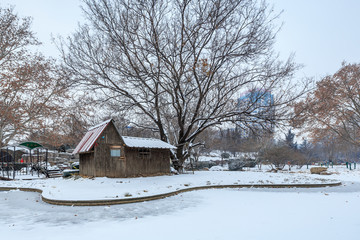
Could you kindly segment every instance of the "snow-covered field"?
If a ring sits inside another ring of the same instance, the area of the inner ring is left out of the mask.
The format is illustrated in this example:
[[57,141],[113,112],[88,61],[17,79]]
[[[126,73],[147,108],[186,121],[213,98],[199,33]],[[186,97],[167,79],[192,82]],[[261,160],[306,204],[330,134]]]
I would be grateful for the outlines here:
[[204,190],[186,193],[160,200],[133,204],[96,207],[77,207],[55,206],[42,202],[38,193],[33,193],[16,191],[0,192],[0,238],[27,239],[136,239],[334,239],[360,239],[360,173],[358,169],[350,171],[343,167],[328,168],[333,174],[328,176],[310,175],[306,169],[292,173],[272,173],[252,171],[234,172],[196,172],[192,174],[146,178],[118,179],[97,178],[93,180],[89,179],[58,179],[6,182],[0,180],[0,186],[21,186],[42,188],[46,197],[65,199],[97,199],[123,197],[126,192],[134,196],[142,196],[194,186],[211,184],[282,183],[317,183],[343,181],[343,186],[314,189],[238,189]]
[[255,168],[250,171],[196,171],[194,174],[190,173],[171,176],[144,177],[138,178],[96,178],[92,179],[86,178],[76,178],[64,179],[60,178],[54,179],[41,179],[0,182],[0,187],[20,187],[37,188],[43,190],[43,196],[50,199],[67,200],[89,200],[112,199],[117,199],[133,197],[140,197],[166,193],[190,187],[214,185],[253,184],[294,184],[338,182],[342,181],[338,178],[341,171],[343,181],[345,177],[350,181],[355,178],[358,171],[353,172],[347,171],[342,168],[338,169],[334,169],[328,168],[335,173],[329,176],[312,175],[309,170],[296,171],[292,172],[285,171],[281,173],[272,173],[264,171],[259,171]]

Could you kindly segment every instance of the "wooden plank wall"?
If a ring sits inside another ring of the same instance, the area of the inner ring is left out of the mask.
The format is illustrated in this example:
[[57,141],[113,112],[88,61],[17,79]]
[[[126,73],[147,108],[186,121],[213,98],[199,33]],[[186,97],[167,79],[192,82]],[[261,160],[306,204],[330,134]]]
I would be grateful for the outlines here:
[[87,154],[80,154],[80,174],[87,176],[102,177],[106,176],[109,177],[125,177],[125,169],[124,146],[121,150],[122,157],[118,158],[112,158],[110,155],[110,150],[111,146],[123,146],[123,143],[113,123],[110,123],[108,127],[104,131],[96,142],[94,149],[94,153],[88,156]]
[[94,163],[94,154],[93,152],[91,153],[86,153],[80,154],[79,164],[80,168],[80,173],[81,175],[90,176],[95,176],[93,165]]
[[127,177],[136,176],[156,175],[159,174],[168,174],[170,171],[170,151],[167,149],[151,149],[151,159],[145,159],[140,157],[138,148],[126,148],[127,168]]
[[[122,140],[119,135],[114,125],[111,122],[108,127],[104,131],[97,141],[98,146],[95,149],[95,168],[96,176],[99,177],[107,176],[108,177],[124,177],[125,175],[126,163],[124,149]],[[110,150],[111,146],[122,146],[121,151],[121,158],[115,158],[110,156]]]

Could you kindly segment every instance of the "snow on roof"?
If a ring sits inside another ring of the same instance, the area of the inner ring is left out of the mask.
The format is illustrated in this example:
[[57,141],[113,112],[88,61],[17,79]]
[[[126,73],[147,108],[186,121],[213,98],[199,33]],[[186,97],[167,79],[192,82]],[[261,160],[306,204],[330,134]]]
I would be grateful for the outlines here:
[[[85,135],[77,146],[72,153],[73,154],[81,153],[90,151],[93,146],[97,140],[104,130],[113,119],[108,120],[103,122],[89,129],[89,131]],[[177,148],[165,142],[158,139],[148,138],[131,137],[125,136],[121,136],[126,146],[130,147],[145,148],[171,149]]]
[[88,132],[85,135],[77,146],[74,150],[72,154],[76,154],[78,153],[90,151],[91,147],[92,148],[96,141],[103,131],[108,125],[112,120],[113,119],[109,119],[109,120],[103,122],[99,124],[94,127],[90,128]]
[[168,149],[172,149],[177,148],[172,145],[158,139],[148,138],[131,137],[127,136],[122,136],[122,138],[126,146],[130,147],[145,148],[151,148]]
[[[27,148],[15,146],[15,150],[15,151],[19,151],[28,152],[28,149]],[[12,146],[8,145],[10,146],[5,146],[0,149],[4,150],[8,149],[9,151],[13,151],[14,147],[14,146]]]

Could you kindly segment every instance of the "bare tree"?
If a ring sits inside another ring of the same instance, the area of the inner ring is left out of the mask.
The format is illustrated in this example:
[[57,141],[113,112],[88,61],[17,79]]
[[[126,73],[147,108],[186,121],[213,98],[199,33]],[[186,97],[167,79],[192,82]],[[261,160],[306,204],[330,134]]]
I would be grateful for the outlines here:
[[303,141],[299,146],[299,151],[303,154],[304,158],[304,161],[300,161],[298,164],[299,169],[300,168],[304,165],[306,164],[308,169],[310,163],[312,163],[316,158],[316,153],[314,144],[313,144],[309,142],[305,139],[303,139]]
[[74,83],[85,86],[102,101],[117,105],[119,111],[126,111],[133,121],[145,128],[156,130],[162,140],[173,143],[177,148],[174,157],[178,159],[181,165],[189,155],[189,148],[198,146],[195,139],[205,129],[227,122],[235,122],[248,120],[262,122],[277,120],[276,116],[265,119],[255,111],[264,105],[255,107],[253,101],[238,107],[237,100],[241,92],[251,89],[261,89],[264,93],[269,91],[276,96],[275,103],[278,116],[284,118],[287,112],[284,107],[299,95],[291,94],[298,89],[289,81],[297,66],[290,57],[287,62],[279,62],[272,49],[277,30],[275,22],[278,16],[263,2],[248,0],[153,0],[147,1],[137,0],[133,1],[117,0],[84,0],[84,11],[89,23],[83,25],[66,41],[62,41],[60,46],[65,64],[73,75]]

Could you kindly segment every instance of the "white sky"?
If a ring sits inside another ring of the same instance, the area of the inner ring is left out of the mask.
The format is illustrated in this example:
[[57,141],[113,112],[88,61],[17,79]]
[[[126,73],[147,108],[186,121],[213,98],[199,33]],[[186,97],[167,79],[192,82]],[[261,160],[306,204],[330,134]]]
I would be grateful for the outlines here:
[[[332,74],[340,68],[342,60],[351,63],[360,62],[360,33],[359,29],[360,17],[360,0],[268,0],[268,3],[273,4],[276,12],[284,10],[280,20],[284,23],[283,27],[278,36],[277,42],[275,46],[276,50],[280,52],[280,56],[285,60],[290,53],[295,53],[295,61],[305,66],[298,72],[297,77],[314,77],[318,80],[327,74]],[[33,31],[37,33],[37,37],[45,44],[39,50],[46,55],[56,57],[58,54],[57,50],[51,42],[51,34],[56,37],[58,35],[65,37],[75,30],[79,22],[83,22],[83,16],[80,8],[81,0],[0,0],[0,6],[3,7],[10,4],[15,6],[15,11],[21,16],[29,16],[33,17]]]

